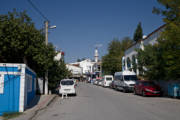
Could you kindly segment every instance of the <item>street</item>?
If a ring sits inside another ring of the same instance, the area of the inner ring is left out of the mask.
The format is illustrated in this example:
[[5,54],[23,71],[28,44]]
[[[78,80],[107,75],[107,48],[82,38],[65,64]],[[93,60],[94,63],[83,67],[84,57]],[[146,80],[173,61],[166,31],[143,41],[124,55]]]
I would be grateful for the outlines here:
[[131,93],[124,93],[114,90],[108,88],[104,88],[99,86],[92,85],[87,83],[79,83],[77,87],[77,96],[72,96],[67,99],[61,99],[61,97],[57,97],[54,101],[54,102],[49,105],[49,107],[39,112],[34,119],[37,120],[132,120],[179,120],[180,118],[180,101],[177,99],[166,98],[154,97],[143,97],[135,95]]

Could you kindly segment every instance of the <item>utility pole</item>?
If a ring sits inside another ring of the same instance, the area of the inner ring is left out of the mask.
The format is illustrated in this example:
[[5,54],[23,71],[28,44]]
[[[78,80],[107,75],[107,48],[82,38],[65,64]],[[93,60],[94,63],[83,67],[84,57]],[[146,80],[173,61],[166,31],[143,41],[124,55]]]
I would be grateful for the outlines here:
[[[48,45],[48,29],[50,28],[51,29],[56,28],[55,24],[54,26],[50,26],[49,28],[49,21],[47,17],[42,13],[38,7],[36,7],[36,5],[30,0],[28,0],[28,1],[32,7],[33,7],[35,11],[39,13],[40,16],[41,14],[41,18],[42,17],[47,21],[44,22],[45,26],[45,44]],[[43,83],[44,85],[44,94],[47,95],[48,93],[48,68],[45,73],[45,79]]]
[[[47,95],[48,95],[48,68],[45,73],[45,77],[44,90],[44,94]],[[48,27],[49,22],[47,21],[45,21],[45,44],[48,45],[48,29],[49,25]]]
[[[45,43],[47,47],[48,43],[48,29],[52,29],[56,28],[55,24],[54,26],[49,26],[49,22],[47,19],[45,22]],[[45,77],[44,88],[44,94],[47,95],[48,95],[48,90],[49,92],[48,87],[48,68],[45,73]]]

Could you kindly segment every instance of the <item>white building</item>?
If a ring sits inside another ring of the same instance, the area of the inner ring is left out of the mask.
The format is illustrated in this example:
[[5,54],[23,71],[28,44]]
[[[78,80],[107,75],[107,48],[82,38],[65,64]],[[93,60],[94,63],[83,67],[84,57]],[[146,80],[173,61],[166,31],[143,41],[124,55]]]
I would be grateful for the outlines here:
[[56,51],[56,55],[57,54],[54,58],[55,61],[61,61],[59,60],[64,59],[64,52],[60,51]]
[[90,59],[86,59],[84,60],[79,62],[71,63],[69,64],[76,65],[80,65],[78,66],[82,68],[82,73],[84,74],[88,74],[93,72],[93,68],[94,62],[93,63]]
[[[136,49],[140,49],[144,50],[144,46],[150,44],[155,45],[153,44],[157,43],[157,40],[160,35],[160,34],[163,30],[165,26],[166,25],[163,25],[161,26],[155,30],[146,37],[144,39],[140,40],[139,41],[135,43],[125,51],[125,55],[122,59],[122,70],[131,70],[133,68],[132,63],[133,62],[137,64],[138,64],[137,57],[136,58],[137,54]],[[139,75],[139,71],[137,68],[135,71],[137,74],[138,75]]]
[[67,69],[70,71],[71,71],[72,75],[72,77],[81,77],[83,72],[81,67],[70,64],[66,64]]

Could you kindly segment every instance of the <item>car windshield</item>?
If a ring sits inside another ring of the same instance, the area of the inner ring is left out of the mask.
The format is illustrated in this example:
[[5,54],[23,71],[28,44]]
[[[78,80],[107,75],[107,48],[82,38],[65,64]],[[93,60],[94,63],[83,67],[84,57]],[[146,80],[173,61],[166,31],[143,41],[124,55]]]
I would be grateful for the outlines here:
[[156,85],[152,82],[143,82],[143,85],[146,86],[154,86]]
[[133,80],[131,81],[136,81],[137,80],[137,76],[135,75],[125,75],[124,78],[124,80],[128,81]]
[[112,81],[112,77],[106,77],[107,82],[108,81]]
[[74,81],[67,80],[69,81],[61,81],[61,85],[73,85],[74,83]]

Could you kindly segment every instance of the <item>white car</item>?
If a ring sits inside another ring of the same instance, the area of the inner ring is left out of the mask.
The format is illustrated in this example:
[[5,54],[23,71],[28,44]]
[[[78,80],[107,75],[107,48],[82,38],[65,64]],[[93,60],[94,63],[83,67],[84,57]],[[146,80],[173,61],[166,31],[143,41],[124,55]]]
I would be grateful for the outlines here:
[[105,75],[103,78],[103,83],[102,81],[103,87],[109,87],[113,80],[113,76],[111,75]]
[[102,80],[98,80],[98,85],[100,86],[104,85],[102,83]]
[[76,85],[74,81],[74,79],[64,79],[60,81],[59,92],[59,94],[69,94],[76,95]]

